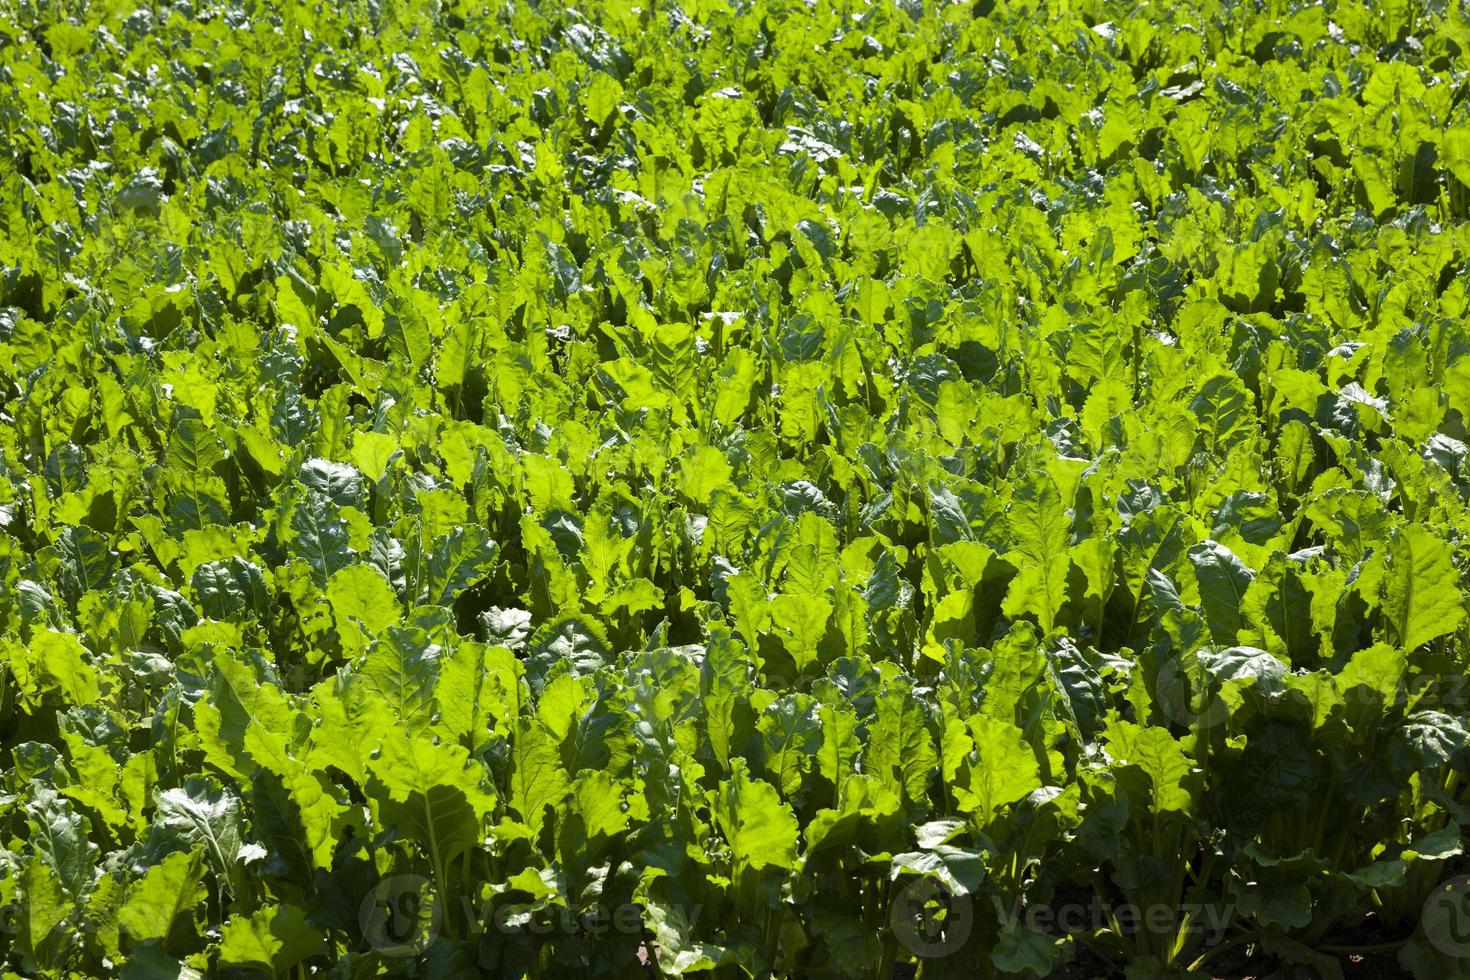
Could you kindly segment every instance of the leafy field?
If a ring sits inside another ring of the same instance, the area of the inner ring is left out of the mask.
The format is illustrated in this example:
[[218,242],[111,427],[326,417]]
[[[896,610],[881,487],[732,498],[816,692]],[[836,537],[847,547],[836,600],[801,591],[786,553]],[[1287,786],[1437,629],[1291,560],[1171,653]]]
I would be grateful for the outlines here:
[[1470,978],[1470,900],[1465,894],[1470,423],[1470,19],[1444,0],[942,3],[937,0],[610,0],[573,8],[547,2],[9,0],[0,18],[0,969],[20,977],[890,977],[1340,975],[1343,968]]

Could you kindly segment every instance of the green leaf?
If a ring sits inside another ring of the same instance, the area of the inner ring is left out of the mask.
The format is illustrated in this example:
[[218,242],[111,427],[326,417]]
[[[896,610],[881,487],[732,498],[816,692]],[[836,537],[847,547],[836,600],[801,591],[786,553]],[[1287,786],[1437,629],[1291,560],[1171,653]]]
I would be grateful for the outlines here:
[[370,564],[350,565],[335,572],[327,583],[326,592],[345,650],[350,653],[358,653],[387,628],[398,624],[402,619],[397,595],[378,569]]
[[440,660],[439,675],[434,688],[434,699],[439,711],[439,727],[477,754],[497,735],[504,738],[524,696],[521,683],[522,669],[518,660],[504,647],[487,647],[478,643],[467,641],[457,644],[449,655]]
[[88,591],[105,589],[114,575],[117,562],[106,537],[87,526],[68,526],[58,537],[56,547],[62,562],[59,577],[62,595],[73,605]]
[[495,798],[485,782],[482,764],[470,759],[468,751],[461,745],[433,742],[423,737],[394,736],[384,739],[379,757],[368,764],[372,777],[367,788],[377,807],[377,817],[380,827],[396,829],[399,835],[422,845],[436,869],[443,869],[462,853],[484,841],[483,824],[494,808]]
[[61,927],[73,912],[74,903],[64,892],[60,881],[48,865],[38,857],[31,857],[19,872],[19,883],[22,899],[20,923],[20,939],[22,946],[36,962],[45,967],[61,962],[66,936]]
[[713,795],[712,808],[716,824],[730,846],[735,871],[747,868],[758,870],[769,867],[791,869],[796,866],[799,825],[793,812],[781,799],[775,788],[762,780],[749,778],[745,760],[732,760],[731,775],[723,780]]
[[[198,848],[185,852],[174,852],[147,870],[146,875],[128,885],[125,902],[118,912],[118,924],[137,942],[155,942],[166,948],[187,941],[192,930],[192,918],[206,897],[203,881],[205,866],[203,850]],[[176,933],[186,925],[190,933]]]
[[242,818],[240,799],[211,779],[191,776],[179,787],[164,790],[156,799],[156,810],[150,833],[150,853],[158,854],[202,848],[225,893],[233,895],[235,891],[235,873],[239,866],[242,841]]
[[826,633],[832,612],[832,604],[823,596],[784,593],[770,600],[769,607],[772,623],[778,631],[782,644],[800,672],[806,673],[817,664],[819,655],[818,647]]
[[1188,556],[1195,569],[1204,615],[1216,642],[1232,644],[1236,641],[1238,631],[1246,625],[1242,612],[1247,591],[1256,574],[1229,549],[1215,541],[1209,539],[1189,549]]
[[594,770],[588,770],[579,774],[570,786],[567,808],[558,821],[558,847],[564,868],[586,868],[604,860],[609,848],[611,839],[627,830],[631,818],[624,806],[622,787],[606,773]]
[[821,724],[817,716],[817,704],[810,698],[799,693],[791,693],[776,699],[760,714],[757,725],[761,738],[764,774],[788,799],[799,790],[822,738]]
[[1400,646],[1407,650],[1413,650],[1432,640],[1455,631],[1466,616],[1459,577],[1452,561],[1453,550],[1445,541],[1427,529],[1417,525],[1406,525],[1398,530],[1391,539],[1389,567],[1384,579],[1383,610],[1393,628]]
[[444,650],[422,629],[414,627],[389,627],[372,645],[360,667],[346,677],[350,699],[358,695],[375,698],[385,705],[405,732],[416,733],[424,731],[432,719],[435,709],[434,691]]
[[598,126],[604,125],[616,110],[624,95],[623,88],[613,76],[598,71],[592,75],[589,81],[580,92],[581,101],[589,121]]
[[1201,430],[1207,435],[1210,448],[1217,453],[1226,451],[1249,437],[1254,416],[1254,410],[1250,394],[1237,377],[1230,374],[1217,374],[1204,381],[1188,406],[1198,419]]
[[646,872],[636,891],[636,899],[645,912],[645,922],[658,943],[658,972],[672,976],[701,975],[725,966],[745,965],[745,973],[754,975],[755,970],[751,968],[753,956],[748,947],[736,944],[724,945],[699,938],[698,927],[702,910],[676,890],[677,885],[661,873]]
[[1018,492],[1007,512],[1007,525],[1012,539],[1012,550],[1007,557],[1018,567],[1018,573],[1009,586],[1001,610],[1008,616],[1034,614],[1044,633],[1049,633],[1056,627],[1056,617],[1067,598],[1067,578],[1071,563],[1068,548],[1070,521],[1055,483],[1042,474],[1036,477]]
[[319,588],[324,588],[332,574],[351,563],[347,525],[338,515],[336,506],[324,495],[308,489],[290,509],[289,525],[291,532],[289,543],[291,554],[304,560],[310,568],[312,577]]
[[750,732],[752,713],[748,701],[752,685],[750,681],[750,663],[739,643],[726,628],[714,627],[701,668],[701,719],[708,743],[716,761],[728,771],[732,752],[742,744]]
[[227,523],[227,497],[223,483],[214,473],[214,468],[226,459],[226,452],[218,436],[198,419],[185,418],[179,422],[169,439],[165,460],[168,481],[176,495],[168,508],[176,527],[200,529],[212,524]]
[[534,688],[539,688],[554,665],[566,663],[573,674],[591,673],[608,663],[612,655],[610,646],[600,626],[594,621],[586,617],[570,616],[547,622],[537,629],[528,642],[528,655],[525,662],[527,675]]
[[48,788],[37,784],[26,808],[26,821],[29,831],[31,852],[55,879],[57,884],[72,901],[80,902],[90,890],[95,872],[93,864],[98,847],[89,840],[90,826],[87,818],[73,811],[70,801]]
[[533,837],[539,836],[547,807],[554,809],[559,806],[568,789],[569,781],[555,741],[543,725],[534,721],[525,721],[517,728],[512,741],[512,769],[510,778],[511,806],[531,829]]
[[297,475],[297,481],[303,486],[323,496],[339,507],[359,506],[362,493],[361,476],[355,468],[349,465],[316,458],[303,464]]
[[101,698],[101,673],[88,662],[85,648],[74,634],[42,630],[33,635],[30,653],[36,664],[38,680],[44,689],[58,692],[67,704],[93,704]]
[[245,620],[261,614],[268,607],[267,591],[263,572],[258,566],[240,557],[232,557],[224,560],[205,562],[196,568],[191,579],[191,586],[198,597],[201,611],[209,618],[219,620]]
[[394,459],[402,455],[398,440],[389,434],[375,431],[357,432],[354,437],[351,453],[352,460],[363,473],[374,483],[380,483]]
[[909,805],[924,799],[939,761],[922,705],[904,686],[889,686],[878,695],[875,719],[870,723],[868,740],[863,762],[864,771],[877,777]]
[[492,574],[499,548],[485,529],[476,525],[455,528],[447,537],[435,542],[427,564],[427,577],[422,600],[434,605],[449,606],[459,594],[479,583]]
[[278,687],[258,679],[254,670],[226,652],[215,656],[213,683],[209,698],[195,703],[196,726],[206,757],[221,770],[236,776],[249,777],[257,766],[265,766],[283,775],[295,770],[288,753],[296,734],[299,717]]
[[821,728],[821,742],[816,754],[816,764],[819,772],[835,789],[840,802],[842,787],[848,776],[852,775],[862,748],[858,735],[858,719],[856,713],[846,705],[821,703],[817,707],[817,718]]
[[701,508],[705,507],[714,491],[729,486],[733,470],[723,452],[712,446],[701,446],[681,460],[681,491],[690,502]]
[[1040,977],[1050,976],[1062,966],[1071,960],[1072,946],[1068,937],[1051,935],[1028,928],[1015,919],[1010,919],[1002,928],[999,940],[991,955],[992,961],[1005,974]]
[[304,961],[325,952],[325,941],[320,931],[308,922],[303,911],[291,905],[270,904],[248,916],[236,915],[223,924],[219,955],[220,966],[240,968],[254,967],[278,975]]
[[1172,811],[1187,812],[1192,808],[1191,777],[1192,767],[1182,745],[1166,729],[1158,727],[1143,727],[1127,721],[1113,720],[1104,732],[1109,754],[1118,766],[1136,766],[1148,779],[1152,790],[1149,805],[1154,814]]
[[985,826],[1005,807],[1018,802],[1042,786],[1038,761],[1015,724],[982,715],[974,715],[967,722],[978,759],[963,764],[959,782],[954,788],[957,809],[977,813],[979,826]]
[[190,966],[171,957],[154,945],[143,945],[131,951],[120,973],[120,980],[202,980],[204,974]]

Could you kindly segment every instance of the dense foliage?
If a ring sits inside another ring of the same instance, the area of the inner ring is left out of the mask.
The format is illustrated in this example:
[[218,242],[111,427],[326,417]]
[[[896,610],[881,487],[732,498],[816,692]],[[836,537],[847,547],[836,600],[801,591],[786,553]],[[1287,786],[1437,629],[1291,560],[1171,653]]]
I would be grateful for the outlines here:
[[1422,978],[1470,975],[1451,894],[1467,812],[1466,586],[1470,419],[1470,138],[1466,16],[1444,0],[939,3],[935,0],[608,0],[573,8],[554,3],[14,0],[0,6],[0,774],[0,965],[21,976],[890,976],[912,961],[924,977],[1041,976],[1060,969],[1155,978],[1287,961],[1329,977],[1356,947],[1380,948]]

